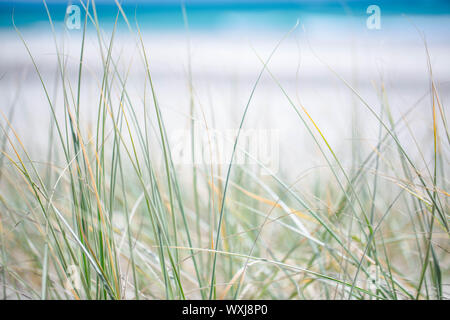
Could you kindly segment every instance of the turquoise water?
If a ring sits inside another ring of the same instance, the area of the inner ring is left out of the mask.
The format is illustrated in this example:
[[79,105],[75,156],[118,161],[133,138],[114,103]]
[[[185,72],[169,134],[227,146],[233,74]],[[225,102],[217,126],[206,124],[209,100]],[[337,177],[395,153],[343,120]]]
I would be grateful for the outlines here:
[[[285,29],[290,27],[299,19],[307,20],[319,17],[338,17],[345,22],[345,18],[367,17],[366,8],[372,4],[378,5],[381,9],[382,16],[419,15],[432,16],[450,15],[450,1],[442,0],[414,1],[389,1],[385,0],[357,1],[298,0],[286,1],[249,0],[245,1],[227,0],[217,1],[187,0],[185,2],[189,18],[189,25],[190,29],[209,30],[215,30],[225,28]],[[124,10],[133,24],[135,16],[140,26],[147,28],[173,30],[184,28],[180,1],[175,0],[161,1],[126,0],[122,2]],[[12,26],[12,18],[13,12],[16,25],[20,27],[31,27],[49,21],[42,1],[0,1],[0,28],[8,28]],[[96,6],[99,19],[104,25],[113,24],[117,13],[117,8],[113,0],[96,0]],[[61,1],[52,0],[47,1],[52,18],[56,23],[64,21],[66,8],[69,3],[80,5],[82,18],[84,14],[83,6],[77,1]]]

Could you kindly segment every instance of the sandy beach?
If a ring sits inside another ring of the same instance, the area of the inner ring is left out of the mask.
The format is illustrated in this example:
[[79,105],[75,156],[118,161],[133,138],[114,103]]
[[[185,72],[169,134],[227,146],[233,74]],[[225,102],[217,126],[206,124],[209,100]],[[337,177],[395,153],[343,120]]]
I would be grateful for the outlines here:
[[[297,106],[303,106],[324,131],[331,144],[348,151],[352,143],[352,119],[357,122],[360,143],[369,149],[374,147],[379,126],[376,120],[343,80],[353,87],[369,105],[378,111],[380,107],[380,89],[384,86],[395,120],[415,105],[408,121],[419,140],[430,134],[430,76],[425,45],[418,30],[424,30],[435,82],[444,103],[450,97],[450,61],[448,57],[450,41],[433,32],[436,28],[446,29],[450,23],[450,18],[442,17],[438,21],[414,16],[410,20],[399,18],[388,20],[385,29],[374,31],[363,28],[359,19],[331,29],[333,23],[328,21],[329,30],[319,21],[312,20],[298,26],[281,44],[270,61],[268,68],[273,77],[265,71],[255,92],[245,127],[249,129],[265,128],[278,131],[281,151],[290,150],[289,157],[282,156],[280,168],[296,167],[293,176],[317,163],[317,154],[306,154],[301,150],[313,148],[311,141],[304,140],[305,133],[299,125],[292,107],[276,82],[280,83]],[[189,113],[188,56],[190,60],[194,97],[201,109],[196,111],[195,120],[200,131],[208,129],[236,130],[252,88],[263,65],[260,59],[265,60],[286,32],[268,30],[264,33],[249,30],[242,32],[226,29],[211,34],[207,32],[166,32],[144,29],[142,33],[158,99],[166,119],[169,132],[188,129],[190,121]],[[50,113],[44,93],[31,60],[16,33],[3,30],[0,63],[2,78],[0,89],[5,102],[3,110],[10,113],[11,102],[15,100],[16,116],[12,121],[23,136],[31,138],[36,149],[44,140],[48,130],[42,130],[42,123],[48,120]],[[139,50],[138,36],[120,29],[112,51],[119,71],[127,77],[127,89],[132,99],[142,102],[146,72]],[[61,110],[62,96],[55,84],[58,79],[55,44],[47,27],[23,29],[23,35],[41,73],[51,97],[55,99],[57,108]],[[84,59],[85,70],[82,81],[82,114],[91,125],[98,108],[98,94],[102,77],[102,66],[96,33],[90,32],[87,37]],[[58,50],[63,51],[67,77],[75,88],[80,46],[80,30],[58,34]],[[417,29],[411,22],[418,21]],[[104,34],[107,41],[109,29]],[[296,162],[301,156],[302,164]]]

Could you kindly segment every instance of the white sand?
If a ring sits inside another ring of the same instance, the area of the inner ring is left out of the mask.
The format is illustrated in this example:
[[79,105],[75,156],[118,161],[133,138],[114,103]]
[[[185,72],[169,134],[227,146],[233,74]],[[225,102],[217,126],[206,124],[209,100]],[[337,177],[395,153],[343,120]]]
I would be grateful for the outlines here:
[[[370,148],[376,144],[378,123],[351,91],[327,68],[326,63],[351,84],[374,109],[379,111],[380,101],[377,95],[383,80],[395,119],[419,101],[418,107],[407,120],[418,140],[426,144],[430,139],[431,114],[430,79],[425,48],[422,40],[411,24],[402,20],[395,29],[390,23],[381,31],[371,31],[364,28],[356,29],[352,27],[332,28],[311,22],[303,32],[301,26],[283,42],[269,64],[269,69],[281,83],[298,107],[300,101],[320,127],[333,147],[343,153],[349,151],[351,146],[352,109],[357,111],[353,116],[360,126],[358,136],[360,145]],[[197,119],[200,127],[204,126],[203,111],[209,128],[236,129],[252,88],[262,65],[254,51],[265,59],[282,36],[281,32],[264,32],[223,30],[214,33],[196,32],[190,34],[192,67]],[[2,111],[8,113],[13,104],[16,108],[13,122],[21,136],[33,142],[29,145],[37,150],[47,144],[49,109],[39,80],[23,45],[15,33],[3,30],[0,35],[0,62]],[[304,170],[324,163],[295,113],[274,81],[265,73],[257,89],[245,124],[246,128],[272,129],[279,130],[280,148],[279,166],[284,174],[295,176]],[[187,79],[187,38],[185,33],[158,33],[143,29],[145,44],[150,61],[150,67],[158,98],[170,132],[189,128],[189,97]],[[120,55],[119,67],[123,76],[131,64],[127,87],[137,112],[141,114],[145,72],[136,44],[137,39],[122,31],[115,40],[113,56],[116,61]],[[441,95],[441,102],[446,105],[450,92],[450,40],[445,37],[444,32],[450,23],[445,16],[437,33],[426,20],[427,40],[433,68],[433,75]],[[92,120],[98,107],[99,92],[102,70],[96,35],[89,33],[86,48],[82,95],[82,111],[87,123]],[[56,58],[53,40],[47,30],[24,30],[24,35],[50,92],[51,99],[55,97],[54,82],[56,71]],[[78,67],[80,31],[70,31],[64,41],[64,52],[68,58],[67,76],[75,93]],[[62,90],[58,88],[56,108],[62,111]],[[117,81],[115,86],[116,102],[120,92]],[[409,139],[408,132],[404,129],[405,139]],[[148,91],[147,102],[151,102]]]

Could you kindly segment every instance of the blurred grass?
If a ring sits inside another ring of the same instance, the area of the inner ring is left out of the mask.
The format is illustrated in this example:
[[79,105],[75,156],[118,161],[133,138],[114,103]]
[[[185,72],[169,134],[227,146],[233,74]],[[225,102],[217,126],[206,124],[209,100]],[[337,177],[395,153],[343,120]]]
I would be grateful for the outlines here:
[[[328,165],[308,177],[309,192],[299,192],[294,184],[287,184],[282,174],[275,174],[260,161],[257,170],[231,162],[227,167],[206,164],[192,167],[190,172],[174,164],[166,125],[151,75],[151,66],[138,23],[133,27],[118,3],[116,22],[123,19],[138,44],[140,62],[147,73],[142,101],[134,101],[127,90],[128,70],[120,72],[114,50],[116,27],[107,36],[99,25],[95,4],[88,1],[86,5],[76,85],[70,82],[63,48],[59,44],[50,14],[47,10],[54,38],[58,69],[58,91],[63,94],[64,117],[57,117],[55,102],[26,41],[16,27],[17,33],[32,61],[46,97],[52,119],[48,132],[48,149],[39,151],[47,156],[46,164],[35,161],[27,146],[33,141],[23,141],[12,125],[12,118],[18,114],[13,105],[8,115],[1,110],[0,209],[1,284],[3,298],[34,299],[244,299],[445,299],[448,277],[448,182],[446,176],[449,138],[444,107],[433,79],[432,67],[429,60],[432,123],[428,141],[417,141],[408,120],[414,105],[399,119],[393,118],[383,83],[376,85],[380,107],[371,106],[348,82],[330,68],[372,115],[379,125],[378,140],[372,151],[354,143],[351,155],[353,164],[350,169],[345,167],[338,151],[328,140],[320,125],[320,119],[313,119],[306,106],[289,95],[270,69],[270,61],[282,39],[266,60],[260,57],[261,69],[244,108],[231,156],[232,162],[238,152],[252,158],[239,144],[239,136],[261,76],[267,73],[279,88]],[[96,123],[82,123],[82,91],[84,46],[88,24],[95,27],[102,67],[97,95],[98,105]],[[192,158],[196,148],[212,148],[195,141],[194,126],[200,121],[209,130],[203,107],[196,101],[189,61],[188,74]],[[411,142],[419,151],[420,157],[411,155],[398,136],[408,130]],[[182,10],[187,30],[187,14]],[[163,160],[160,166],[156,159],[161,156]]]

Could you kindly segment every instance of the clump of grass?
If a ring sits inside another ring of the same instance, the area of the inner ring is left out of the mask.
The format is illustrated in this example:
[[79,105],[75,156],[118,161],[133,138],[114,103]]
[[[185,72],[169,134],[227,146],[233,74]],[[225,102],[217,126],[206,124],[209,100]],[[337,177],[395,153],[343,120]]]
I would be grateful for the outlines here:
[[[85,4],[81,48],[75,83],[71,82],[64,51],[57,39],[55,28],[45,3],[55,41],[58,70],[58,90],[63,94],[63,105],[57,105],[25,39],[16,27],[17,33],[32,61],[46,97],[52,121],[48,131],[48,146],[38,156],[47,155],[46,163],[37,162],[27,146],[34,141],[23,141],[12,124],[12,115],[1,112],[0,213],[1,283],[3,298],[60,299],[224,299],[446,299],[445,285],[448,278],[448,186],[446,169],[449,138],[445,115],[429,62],[432,123],[427,145],[417,142],[408,121],[415,105],[398,120],[392,116],[386,90],[381,83],[378,88],[380,108],[371,105],[349,84],[335,73],[379,124],[378,141],[370,151],[356,146],[351,154],[358,155],[350,169],[346,166],[306,107],[290,96],[270,69],[270,58],[276,53],[277,45],[267,59],[261,58],[261,69],[244,108],[229,165],[224,167],[206,164],[192,167],[190,173],[174,164],[166,123],[151,76],[151,65],[138,24],[133,27],[119,4],[114,27],[108,37],[100,27],[94,2]],[[298,125],[305,128],[327,166],[308,180],[311,192],[300,192],[281,175],[274,173],[261,162],[257,171],[243,165],[237,166],[232,162],[237,153],[248,153],[239,143],[239,133],[244,124],[262,74],[267,74],[279,88],[298,118]],[[117,22],[121,20],[125,22],[139,49],[138,57],[146,73],[143,97],[138,102],[130,95],[127,85],[129,69],[121,70],[118,56],[114,55]],[[96,92],[97,106],[95,122],[88,125],[83,121],[82,85],[85,68],[83,62],[88,26],[94,27],[102,68]],[[198,124],[208,131],[208,122],[196,101],[189,64],[189,95],[192,155],[196,148],[209,148],[194,140],[194,126]],[[406,131],[420,157],[413,156],[399,135]]]

